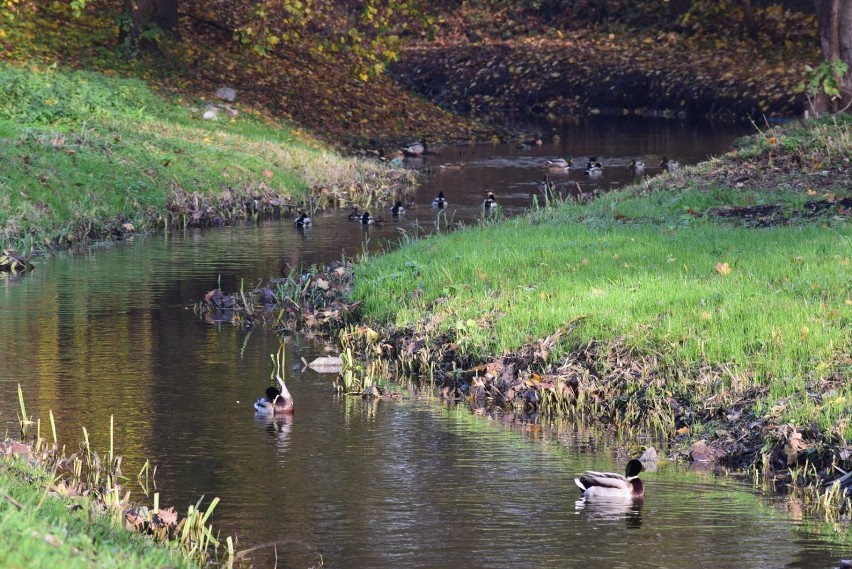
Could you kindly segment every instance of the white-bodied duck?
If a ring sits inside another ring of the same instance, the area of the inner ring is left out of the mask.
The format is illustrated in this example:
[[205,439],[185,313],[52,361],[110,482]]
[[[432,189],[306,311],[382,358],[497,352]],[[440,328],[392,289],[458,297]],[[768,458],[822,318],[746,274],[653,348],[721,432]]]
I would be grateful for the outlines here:
[[628,462],[625,469],[625,475],[614,473],[607,473],[588,471],[582,476],[575,478],[575,482],[582,491],[584,498],[595,500],[642,500],[644,496],[644,487],[639,475],[644,468],[640,460],[634,459]]
[[437,197],[433,199],[432,204],[433,207],[440,209],[444,208],[446,206],[447,202],[444,196],[443,191],[440,191]]

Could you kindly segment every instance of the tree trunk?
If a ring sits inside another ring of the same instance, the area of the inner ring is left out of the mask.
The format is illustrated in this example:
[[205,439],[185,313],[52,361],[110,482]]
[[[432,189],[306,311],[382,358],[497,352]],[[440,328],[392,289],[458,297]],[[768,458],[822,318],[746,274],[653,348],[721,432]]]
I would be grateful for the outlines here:
[[156,47],[156,42],[148,40],[143,36],[144,32],[152,26],[156,26],[164,32],[179,38],[178,21],[178,0],[125,0],[125,10],[129,18],[129,29],[122,29],[120,40],[129,39],[135,48]]
[[741,0],[741,4],[749,36],[753,40],[758,40],[758,31],[757,24],[755,20],[751,4],[751,0]]
[[841,96],[839,100],[832,101],[830,107],[834,110],[846,107],[852,100],[852,2],[836,0],[814,0],[818,20],[822,52],[827,61],[841,60],[849,67],[847,73],[838,82],[840,86]]

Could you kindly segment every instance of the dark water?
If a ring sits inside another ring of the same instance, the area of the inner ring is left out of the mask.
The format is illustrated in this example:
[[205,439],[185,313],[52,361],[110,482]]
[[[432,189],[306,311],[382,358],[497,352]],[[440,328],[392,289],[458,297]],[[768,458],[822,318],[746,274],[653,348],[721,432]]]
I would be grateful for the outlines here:
[[[157,480],[163,502],[184,510],[201,496],[222,498],[213,520],[223,535],[237,535],[239,548],[275,542],[280,567],[307,567],[321,562],[330,567],[707,567],[722,568],[831,567],[852,553],[848,533],[817,532],[779,499],[763,496],[736,480],[666,466],[644,476],[649,496],[641,509],[601,508],[579,503],[573,475],[586,469],[621,470],[624,464],[605,441],[566,425],[542,426],[473,415],[468,409],[418,397],[398,402],[367,402],[335,396],[329,376],[303,370],[302,362],[324,354],[322,344],[298,335],[286,341],[286,380],[297,402],[297,414],[290,422],[278,424],[254,416],[250,403],[269,385],[271,355],[280,344],[274,335],[201,321],[185,308],[219,283],[229,291],[275,274],[282,264],[319,263],[387,246],[404,228],[433,226],[436,213],[428,204],[439,189],[447,193],[449,218],[472,223],[489,185],[509,213],[527,206],[548,157],[599,155],[607,168],[601,182],[588,182],[581,171],[562,175],[585,186],[622,184],[631,176],[625,165],[634,156],[651,165],[663,153],[687,163],[724,151],[735,133],[662,124],[605,122],[565,127],[560,143],[526,150],[491,145],[448,149],[424,159],[422,166],[434,172],[411,199],[418,204],[403,220],[364,228],[338,212],[316,216],[314,228],[300,232],[287,223],[270,223],[149,238],[89,253],[64,254],[38,263],[37,270],[19,281],[0,281],[0,415],[11,435],[17,433],[17,383],[22,385],[29,412],[46,422],[48,410],[54,411],[61,438],[76,446],[86,426],[97,448],[107,448],[110,415],[115,414],[117,446],[131,481],[146,458],[159,465]],[[254,554],[256,566],[274,565],[272,546]],[[441,170],[437,165],[461,159],[467,162],[462,170]]]

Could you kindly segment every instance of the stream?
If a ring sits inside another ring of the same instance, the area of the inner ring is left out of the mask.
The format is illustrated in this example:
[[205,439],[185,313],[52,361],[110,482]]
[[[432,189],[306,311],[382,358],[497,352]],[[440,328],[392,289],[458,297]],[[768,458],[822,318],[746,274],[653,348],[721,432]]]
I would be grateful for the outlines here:
[[[507,216],[528,209],[544,174],[568,193],[606,191],[632,181],[629,160],[642,159],[653,176],[663,155],[687,165],[727,151],[735,137],[749,130],[661,121],[599,119],[559,124],[529,122],[529,130],[559,131],[560,139],[527,149],[491,144],[450,147],[405,163],[428,172],[401,220],[391,220],[387,210],[370,212],[390,221],[368,227],[347,220],[345,210],[316,214],[312,228],[297,229],[287,220],[142,237],[116,246],[101,246],[36,260],[37,269],[21,278],[0,280],[0,418],[10,436],[17,436],[18,384],[22,386],[28,413],[42,420],[42,434],[48,433],[48,411],[52,409],[61,440],[75,450],[86,427],[96,449],[108,449],[110,415],[115,415],[116,451],[123,456],[128,488],[145,500],[135,475],[147,458],[159,467],[155,479],[161,502],[184,512],[201,497],[222,499],[211,520],[222,536],[235,535],[239,549],[270,543],[252,554],[253,566],[370,568],[584,567],[827,568],[852,555],[849,536],[803,518],[796,505],[758,491],[741,480],[666,462],[642,476],[648,494],[642,507],[583,503],[572,478],[586,469],[623,472],[626,460],[611,439],[566,423],[536,424],[506,415],[485,415],[421,394],[398,401],[367,401],[335,395],[331,376],[304,369],[304,362],[326,354],[323,344],[300,334],[286,339],[285,380],[296,401],[296,416],[280,423],[256,416],[251,404],[270,383],[271,359],[281,342],[274,334],[199,319],[189,307],[209,290],[249,288],[278,273],[282,264],[309,265],[393,247],[402,231],[435,228],[437,213],[429,204],[439,190],[447,196],[446,222],[476,223],[489,188]],[[565,172],[547,171],[545,160],[571,155],[578,167]],[[604,176],[591,180],[581,168],[592,155],[604,164]]]

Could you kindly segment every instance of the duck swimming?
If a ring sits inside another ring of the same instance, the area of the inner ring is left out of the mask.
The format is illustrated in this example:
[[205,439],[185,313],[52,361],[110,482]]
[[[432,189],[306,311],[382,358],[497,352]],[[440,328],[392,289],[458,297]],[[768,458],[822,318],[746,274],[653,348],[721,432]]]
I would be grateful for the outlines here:
[[294,225],[297,227],[307,227],[313,225],[311,220],[304,212],[298,218],[294,220]]
[[282,378],[276,374],[276,379],[280,388],[270,387],[267,388],[265,396],[261,397],[254,403],[254,407],[258,413],[277,415],[285,415],[294,413],[294,408],[293,399]]
[[631,159],[629,167],[632,172],[637,175],[644,172],[645,166],[644,162],[635,160],[636,159]]
[[665,171],[669,171],[670,172],[678,169],[680,165],[677,161],[669,160],[667,157],[663,156],[660,164],[660,168]]
[[401,201],[398,200],[395,204],[390,210],[391,215],[394,217],[398,217],[406,212],[403,206]]
[[488,197],[484,200],[483,205],[484,208],[489,209],[493,208],[497,206],[497,202],[495,197],[493,193],[489,191]]
[[573,161],[570,157],[566,158],[558,158],[546,161],[549,168],[557,170],[559,169],[566,170],[570,168],[573,164]]
[[360,218],[360,223],[363,224],[371,224],[375,222],[376,220],[372,217],[368,211],[364,211]]
[[442,191],[441,191],[436,198],[434,198],[432,202],[432,206],[441,209],[446,206],[447,202]]
[[361,215],[361,211],[360,213],[358,206],[353,206],[352,211],[348,214],[347,219],[350,220],[356,220],[360,219]]
[[602,175],[603,167],[601,162],[597,161],[592,164],[590,160],[590,163],[585,170],[585,174],[594,177]]
[[413,143],[402,150],[405,156],[413,157],[417,157],[421,156],[425,153],[426,149],[425,142],[422,141]]
[[628,462],[625,469],[625,475],[588,471],[581,477],[575,478],[575,482],[582,491],[584,498],[598,500],[642,500],[644,496],[644,486],[638,476],[644,468],[639,460],[633,459]]

